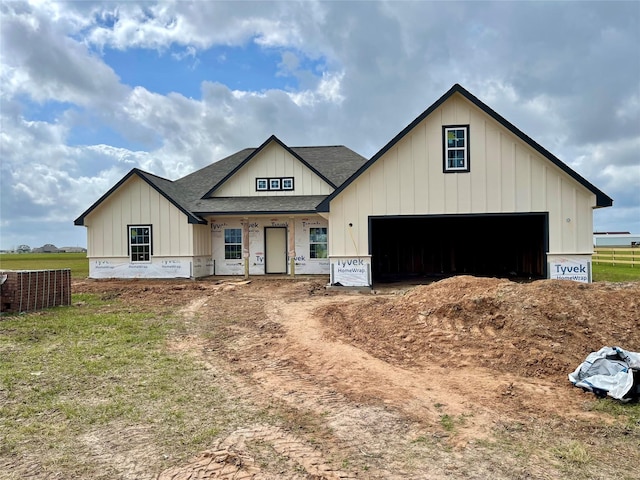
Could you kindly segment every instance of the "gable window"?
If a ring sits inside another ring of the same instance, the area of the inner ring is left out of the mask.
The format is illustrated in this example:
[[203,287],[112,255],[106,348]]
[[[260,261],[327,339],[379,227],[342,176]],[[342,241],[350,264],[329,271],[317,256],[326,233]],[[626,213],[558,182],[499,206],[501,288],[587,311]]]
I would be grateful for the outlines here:
[[280,190],[281,188],[281,179],[279,178],[272,178],[270,179],[269,180],[269,190]]
[[151,254],[151,225],[144,225],[142,226],[128,226],[129,236],[129,253],[131,262],[149,262]]
[[225,259],[242,259],[242,229],[238,228],[233,228],[224,230],[225,248]]
[[257,178],[256,181],[256,190],[259,191],[264,191],[268,190],[268,179],[264,178]]
[[256,191],[294,191],[294,177],[269,177],[267,178],[256,178]]
[[317,228],[309,228],[310,242],[310,258],[327,258],[327,227],[321,227]]
[[469,152],[469,125],[463,125],[461,126],[443,126],[444,161],[443,170],[445,173],[450,172],[466,172],[470,171],[469,164],[470,157]]
[[292,177],[288,177],[286,178],[282,178],[282,190],[293,190],[294,188],[293,179]]

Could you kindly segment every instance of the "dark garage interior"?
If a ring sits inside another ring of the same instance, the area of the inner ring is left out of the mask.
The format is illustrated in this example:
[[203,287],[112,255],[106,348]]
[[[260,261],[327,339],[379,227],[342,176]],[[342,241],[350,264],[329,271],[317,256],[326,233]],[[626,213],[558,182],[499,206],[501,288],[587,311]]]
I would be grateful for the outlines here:
[[535,279],[546,278],[546,254],[548,247],[548,215],[544,213],[525,214],[407,216],[385,217],[370,217],[369,224],[370,253],[372,258],[373,282],[387,282],[415,279],[419,277],[443,277],[462,274],[511,278]]

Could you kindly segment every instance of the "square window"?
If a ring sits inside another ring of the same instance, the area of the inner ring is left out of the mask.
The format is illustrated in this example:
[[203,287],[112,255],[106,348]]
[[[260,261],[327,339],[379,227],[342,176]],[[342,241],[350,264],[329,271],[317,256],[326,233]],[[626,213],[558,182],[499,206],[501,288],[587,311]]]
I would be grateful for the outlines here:
[[469,141],[469,125],[463,126],[443,126],[443,140],[444,158],[443,169],[444,173],[459,172],[470,172],[469,162],[470,158]]
[[292,177],[282,178],[282,189],[285,190],[294,190],[294,182]]
[[268,180],[265,178],[257,178],[256,181],[256,190],[259,191],[264,191],[268,190]]
[[269,190],[280,190],[281,188],[281,180],[278,178],[271,178],[273,179],[269,179]]

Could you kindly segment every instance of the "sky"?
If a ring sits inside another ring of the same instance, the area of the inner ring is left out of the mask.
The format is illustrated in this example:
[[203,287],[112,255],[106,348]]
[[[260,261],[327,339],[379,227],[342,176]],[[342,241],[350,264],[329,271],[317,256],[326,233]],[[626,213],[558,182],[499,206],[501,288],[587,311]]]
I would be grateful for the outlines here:
[[242,1],[102,2],[0,1],[0,250],[24,245],[86,246],[86,227],[73,226],[73,221],[134,167],[174,180],[246,147],[257,147],[273,134],[289,146],[344,145],[369,158],[457,82],[612,198],[615,206],[594,211],[594,230],[640,232],[640,1],[573,2],[509,1],[494,2]]

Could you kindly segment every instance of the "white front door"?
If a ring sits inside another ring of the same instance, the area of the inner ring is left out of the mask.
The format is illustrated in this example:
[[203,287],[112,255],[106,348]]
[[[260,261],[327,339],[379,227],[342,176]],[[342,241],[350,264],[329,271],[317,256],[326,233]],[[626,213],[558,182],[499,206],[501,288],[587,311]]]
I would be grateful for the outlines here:
[[265,227],[265,273],[271,274],[276,273],[283,274],[287,273],[287,227]]

